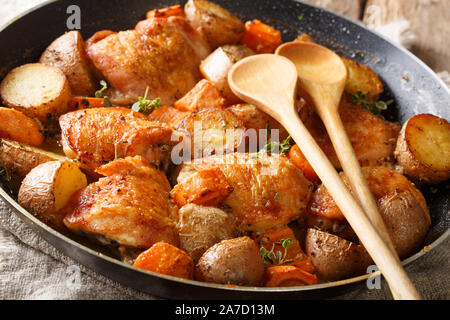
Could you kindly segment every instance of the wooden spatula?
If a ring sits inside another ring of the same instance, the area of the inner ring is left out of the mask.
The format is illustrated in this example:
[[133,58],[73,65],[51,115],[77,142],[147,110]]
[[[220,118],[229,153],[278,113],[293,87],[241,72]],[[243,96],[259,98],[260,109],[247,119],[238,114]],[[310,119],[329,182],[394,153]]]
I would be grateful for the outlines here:
[[236,63],[230,71],[228,77],[229,84],[233,92],[240,98],[256,106],[276,119],[284,126],[294,139],[315,171],[318,175],[356,233],[364,246],[380,269],[387,281],[395,298],[400,299],[421,299],[419,295],[404,270],[398,258],[392,252],[346,187],[334,168],[301,121],[294,107],[294,96],[296,89],[298,75],[295,65],[288,59],[281,56],[267,54],[263,54],[246,58]]

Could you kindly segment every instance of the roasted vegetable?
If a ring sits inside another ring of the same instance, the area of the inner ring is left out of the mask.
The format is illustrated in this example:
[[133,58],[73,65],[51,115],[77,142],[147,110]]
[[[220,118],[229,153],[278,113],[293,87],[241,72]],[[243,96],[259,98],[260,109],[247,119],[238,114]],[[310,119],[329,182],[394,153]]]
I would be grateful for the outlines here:
[[41,124],[35,120],[30,118],[19,111],[13,109],[0,107],[0,138],[4,138],[28,144],[34,146],[38,146],[42,144],[44,140],[43,130]]
[[29,117],[39,119],[42,123],[47,123],[54,119],[58,119],[59,116],[69,111],[69,103],[72,97],[68,80],[62,71],[55,67],[50,66],[38,63],[33,63],[18,67],[9,72],[0,85],[0,94],[3,101],[6,106],[19,110]]
[[237,234],[236,224],[232,215],[226,213],[218,208],[201,206],[193,204],[189,204],[182,207],[179,211],[179,218],[177,226],[180,240],[180,248],[188,253],[195,263],[198,261],[205,251],[220,241],[234,238]]
[[19,204],[45,222],[56,228],[62,228],[62,222],[64,215],[60,211],[69,202],[70,198],[76,191],[86,187],[87,183],[86,177],[80,170],[77,165],[70,161],[50,161],[39,165],[31,170],[26,176],[21,185],[18,195],[18,200]]
[[189,279],[193,279],[194,269],[194,264],[191,258],[187,254],[187,253],[170,244],[163,242],[157,242],[149,249],[139,255],[133,265],[135,267],[171,276]]
[[196,267],[196,272],[195,276],[197,280],[216,283],[252,286],[257,286],[261,284],[264,272],[264,266],[259,254],[259,249],[256,243],[248,237],[242,237],[221,241],[210,248],[202,255]]
[[85,45],[82,37],[79,31],[71,31],[62,35],[51,43],[41,56],[39,62],[51,66],[59,68],[64,73],[67,78],[73,95],[86,96],[91,96],[94,94],[96,87],[96,80],[91,70],[92,67],[85,54]]
[[450,179],[450,124],[446,120],[430,114],[419,114],[411,118],[404,124],[397,142],[395,153],[396,159],[403,168],[405,174],[412,179],[425,183],[436,183]]
[[318,280],[316,276],[301,269],[291,265],[284,265],[280,266],[276,266],[268,267],[265,272],[264,277],[264,287],[283,287],[296,286],[317,284]]
[[293,162],[295,166],[301,170],[306,178],[311,181],[317,183],[320,181],[320,180],[316,173],[301,151],[299,147],[295,145],[290,148],[290,149],[288,153],[288,158]]
[[257,53],[273,53],[276,49],[282,42],[281,33],[277,30],[270,26],[264,23],[259,20],[255,19],[256,20],[245,22],[245,30],[241,40],[241,43],[245,45]]
[[189,0],[185,6],[185,10],[186,16],[192,26],[203,33],[206,37],[209,43],[213,49],[225,44],[232,44],[237,43],[241,39],[244,28],[242,21],[234,15],[220,6],[211,2],[204,0]]

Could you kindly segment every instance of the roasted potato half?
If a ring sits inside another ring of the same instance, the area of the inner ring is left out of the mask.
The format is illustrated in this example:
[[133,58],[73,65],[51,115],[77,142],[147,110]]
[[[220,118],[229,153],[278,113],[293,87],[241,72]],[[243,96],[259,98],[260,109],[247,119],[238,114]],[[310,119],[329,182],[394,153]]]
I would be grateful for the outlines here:
[[213,49],[225,44],[233,44],[239,42],[242,36],[244,29],[244,25],[242,21],[234,15],[220,6],[211,2],[204,0],[189,0],[185,6],[185,13],[188,20],[194,28],[204,33],[207,40]]
[[261,284],[264,273],[264,265],[261,258],[257,244],[253,240],[248,237],[241,237],[219,242],[207,250],[200,259],[196,267],[196,279],[202,281],[215,283],[241,285],[248,286],[257,286]]
[[178,128],[187,131],[193,144],[192,149],[192,156],[198,156],[201,154],[205,156],[225,152],[231,152],[235,150],[243,143],[244,139],[245,129],[243,124],[230,110],[219,108],[206,108],[196,112],[189,114],[182,122]]
[[29,145],[14,141],[4,139],[0,139],[0,163],[8,172],[14,180],[21,181],[32,169],[41,164],[46,162],[59,160],[63,161],[68,159],[63,156],[37,148]]
[[179,218],[177,226],[180,240],[180,248],[188,253],[195,263],[198,261],[205,251],[217,243],[221,241],[233,238],[237,235],[237,229],[233,216],[217,208],[201,206],[193,204],[188,204],[179,209]]
[[57,119],[60,115],[69,111],[69,104],[72,97],[68,80],[62,71],[57,68],[39,63],[33,63],[18,67],[9,72],[0,85],[0,94],[3,101],[6,106],[19,110],[29,117],[39,119],[41,122],[46,123],[53,119]]
[[450,123],[443,119],[430,114],[420,114],[412,117],[402,127],[397,143],[394,155],[398,162],[403,168],[405,174],[411,179],[430,184],[442,182],[450,178]]
[[331,281],[340,280],[365,273],[367,268],[372,262],[370,256],[362,246],[349,241],[332,234],[309,228],[307,231],[305,239],[305,249],[306,253],[313,263],[316,273],[322,280]]
[[18,200],[19,204],[43,221],[57,228],[62,228],[63,224],[62,221],[64,216],[58,212],[69,202],[71,196],[77,191],[87,186],[87,181],[86,177],[80,170],[77,165],[70,161],[51,161],[39,165],[30,171],[22,182],[18,195]]
[[383,85],[377,74],[370,68],[351,59],[342,57],[341,58],[347,68],[348,76],[344,89],[347,93],[356,94],[359,90],[365,94],[368,101],[374,101],[378,100],[379,95],[383,92]]
[[34,146],[38,146],[42,144],[44,140],[43,130],[41,124],[37,121],[25,115],[21,112],[17,110],[13,109],[0,107],[0,138],[4,138],[13,140],[29,144]]
[[51,66],[56,67],[64,73],[68,80],[73,95],[80,96],[93,96],[96,88],[96,80],[91,71],[91,67],[86,57],[84,48],[85,46],[83,39],[79,31],[71,31],[62,35],[51,43],[41,56],[39,62]]

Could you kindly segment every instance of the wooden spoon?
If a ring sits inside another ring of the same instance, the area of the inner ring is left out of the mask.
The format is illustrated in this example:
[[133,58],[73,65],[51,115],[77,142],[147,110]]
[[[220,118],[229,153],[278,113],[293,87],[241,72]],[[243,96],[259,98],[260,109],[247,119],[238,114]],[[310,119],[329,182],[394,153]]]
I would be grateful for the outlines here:
[[387,244],[381,237],[357,202],[353,197],[328,159],[303,124],[294,108],[294,97],[298,75],[295,65],[288,59],[281,56],[269,54],[260,54],[243,59],[234,65],[228,74],[228,82],[233,92],[240,98],[257,106],[280,122],[292,136],[315,171],[341,210],[366,249],[369,253],[385,277],[396,299],[421,299],[404,270],[398,258],[392,252]]
[[340,57],[330,50],[317,44],[304,42],[290,42],[281,46],[276,50],[276,54],[286,57],[294,63],[297,69],[300,87],[313,99],[316,111],[321,118],[327,130],[343,169],[360,204],[384,240],[396,256],[397,254],[373,196],[369,188],[350,141],[343,126],[338,110],[347,77],[347,70]]

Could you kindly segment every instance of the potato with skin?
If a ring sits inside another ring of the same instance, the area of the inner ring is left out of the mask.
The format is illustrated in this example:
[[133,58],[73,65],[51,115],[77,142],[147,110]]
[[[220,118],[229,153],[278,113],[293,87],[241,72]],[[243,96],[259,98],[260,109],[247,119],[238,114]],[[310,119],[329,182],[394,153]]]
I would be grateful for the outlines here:
[[32,118],[36,118],[45,124],[50,122],[65,113],[69,111],[69,106],[72,96],[69,83],[63,72],[57,68],[39,63],[31,63],[16,68],[9,72],[0,85],[0,94],[3,101],[6,106],[20,111]]
[[441,182],[450,178],[450,123],[446,120],[430,114],[420,114],[412,117],[402,127],[394,154],[398,162],[403,168],[405,174],[412,179],[424,183],[432,184]]
[[207,250],[199,260],[196,267],[196,279],[201,281],[224,284],[230,284],[248,286],[257,286],[261,284],[264,273],[264,265],[261,258],[257,244],[251,238],[245,237],[236,238],[219,242]]
[[91,65],[85,54],[85,45],[82,37],[79,31],[70,31],[59,37],[50,44],[41,56],[39,62],[47,65],[56,67],[62,71],[67,77],[73,95],[78,96],[93,96],[95,92],[97,82],[91,71],[92,66]]
[[317,274],[322,280],[331,281],[340,280],[365,273],[368,266],[373,263],[371,257],[362,246],[349,241],[332,234],[309,228],[305,238],[305,251],[312,261]]
[[180,240],[180,248],[188,253],[191,258],[196,262],[198,261],[205,251],[217,243],[221,241],[233,238],[237,235],[237,230],[234,218],[231,214],[228,214],[218,208],[202,206],[193,204],[188,204],[179,209],[179,218],[177,226]]
[[44,136],[42,133],[42,128],[41,124],[37,121],[28,117],[21,112],[20,111],[8,108],[0,107],[0,138],[4,138],[14,140],[20,142],[26,143],[34,146],[38,146],[42,144],[44,140]]
[[45,222],[57,228],[62,228],[64,215],[58,212],[69,202],[72,195],[77,191],[87,186],[87,181],[86,177],[74,163],[69,161],[51,161],[39,165],[30,171],[22,182],[18,195],[18,201],[20,205]]
[[17,181],[21,181],[32,169],[41,164],[46,162],[59,160],[60,161],[68,160],[66,157],[50,152],[25,144],[19,142],[2,139],[0,141],[0,164],[7,169],[12,178]]
[[194,28],[202,32],[213,49],[225,44],[233,44],[239,42],[242,36],[244,29],[244,25],[242,21],[225,9],[218,5],[205,0],[189,0],[185,6],[185,13],[188,20]]

